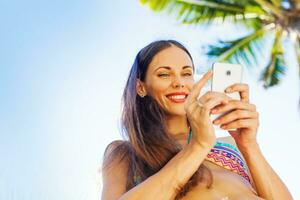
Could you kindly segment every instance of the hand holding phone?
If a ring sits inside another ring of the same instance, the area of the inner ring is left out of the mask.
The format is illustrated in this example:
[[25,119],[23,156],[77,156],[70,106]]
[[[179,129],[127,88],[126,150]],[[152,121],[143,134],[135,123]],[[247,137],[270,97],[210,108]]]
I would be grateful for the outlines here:
[[[211,91],[225,93],[225,89],[232,85],[237,83],[241,83],[242,79],[242,66],[238,64],[222,63],[214,63],[213,66],[213,75],[211,85]],[[240,95],[237,91],[233,93],[229,93],[231,94],[226,93],[229,97],[233,99],[240,100]],[[226,114],[228,112],[224,113],[211,115],[211,120],[213,120],[221,116]]]

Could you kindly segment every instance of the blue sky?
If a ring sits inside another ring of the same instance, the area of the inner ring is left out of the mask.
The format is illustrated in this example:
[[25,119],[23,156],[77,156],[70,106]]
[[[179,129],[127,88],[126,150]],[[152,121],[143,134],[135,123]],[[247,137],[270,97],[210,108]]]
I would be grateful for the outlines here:
[[[0,119],[0,199],[17,200],[99,199],[101,181],[98,171],[104,149],[109,142],[120,138],[119,129],[120,100],[125,81],[134,58],[138,50],[153,40],[170,38],[179,40],[190,50],[200,71],[208,70],[204,57],[200,55],[203,45],[220,37],[230,37],[240,31],[226,25],[210,28],[189,27],[178,25],[171,17],[154,13],[136,1],[126,1],[122,0],[110,1],[26,1],[2,0],[0,6]],[[252,102],[256,104],[261,116],[261,124],[258,139],[265,156],[289,187],[296,199],[300,197],[300,193],[295,189],[300,176],[296,172],[300,167],[300,162],[294,158],[300,136],[299,113],[297,109],[299,95],[299,84],[293,52],[287,52],[290,69],[280,86],[266,91],[262,89],[255,76],[260,68],[245,73],[244,81],[250,85]]]

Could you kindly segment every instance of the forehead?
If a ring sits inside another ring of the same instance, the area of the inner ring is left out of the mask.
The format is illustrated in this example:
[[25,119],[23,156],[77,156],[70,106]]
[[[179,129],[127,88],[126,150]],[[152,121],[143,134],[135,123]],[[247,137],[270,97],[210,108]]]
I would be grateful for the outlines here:
[[153,58],[149,65],[149,71],[152,71],[162,66],[168,66],[172,68],[181,68],[184,66],[193,66],[192,61],[188,54],[183,50],[176,46],[172,45],[172,46],[165,49],[161,51],[153,57]]

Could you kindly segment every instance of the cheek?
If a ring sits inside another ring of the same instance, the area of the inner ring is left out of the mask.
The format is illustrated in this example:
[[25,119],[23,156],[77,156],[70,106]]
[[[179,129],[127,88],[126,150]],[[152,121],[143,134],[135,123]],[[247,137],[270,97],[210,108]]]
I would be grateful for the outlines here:
[[167,81],[160,81],[155,82],[155,80],[148,88],[149,95],[158,103],[163,110],[167,110],[170,109],[165,96],[170,86],[170,83]]
[[154,81],[149,88],[149,94],[150,92],[151,96],[156,97],[162,95],[166,92],[170,85],[171,84],[166,81],[167,82],[162,82]]

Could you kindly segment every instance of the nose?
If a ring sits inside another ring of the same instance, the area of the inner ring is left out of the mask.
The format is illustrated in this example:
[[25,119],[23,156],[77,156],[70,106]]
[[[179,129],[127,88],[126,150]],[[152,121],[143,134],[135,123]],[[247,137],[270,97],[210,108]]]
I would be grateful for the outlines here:
[[179,77],[174,77],[172,84],[173,87],[176,88],[183,88],[184,86],[185,85],[183,80]]

